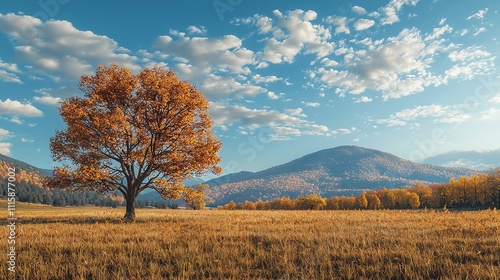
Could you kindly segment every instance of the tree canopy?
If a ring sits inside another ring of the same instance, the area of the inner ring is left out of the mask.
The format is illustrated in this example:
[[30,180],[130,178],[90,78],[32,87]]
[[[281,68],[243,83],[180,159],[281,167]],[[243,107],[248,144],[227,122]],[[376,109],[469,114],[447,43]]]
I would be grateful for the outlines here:
[[211,172],[218,175],[221,171],[220,160],[217,154],[222,145],[211,130],[213,123],[209,114],[209,104],[204,95],[186,81],[180,81],[173,71],[157,67],[144,69],[136,75],[124,66],[112,65],[108,67],[100,65],[94,74],[82,76],[79,85],[80,90],[84,93],[83,97],[72,97],[63,101],[59,109],[62,118],[67,126],[65,130],[56,132],[50,143],[51,150],[54,160],[64,162],[63,166],[55,168],[52,176],[45,180],[45,185],[55,188],[63,188],[73,190],[94,190],[100,192],[117,191],[124,195],[127,202],[126,219],[132,220],[136,217],[134,205],[136,196],[145,189],[152,188],[166,199],[178,199],[186,193],[186,189],[180,182]]

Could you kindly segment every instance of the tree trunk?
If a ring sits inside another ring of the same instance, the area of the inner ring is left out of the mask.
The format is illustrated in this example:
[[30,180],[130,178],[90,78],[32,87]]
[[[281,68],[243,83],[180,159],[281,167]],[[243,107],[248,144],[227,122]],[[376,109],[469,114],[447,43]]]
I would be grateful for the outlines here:
[[131,194],[126,197],[126,212],[124,217],[125,221],[130,222],[134,221],[136,216],[135,213],[135,201],[136,197],[135,194]]

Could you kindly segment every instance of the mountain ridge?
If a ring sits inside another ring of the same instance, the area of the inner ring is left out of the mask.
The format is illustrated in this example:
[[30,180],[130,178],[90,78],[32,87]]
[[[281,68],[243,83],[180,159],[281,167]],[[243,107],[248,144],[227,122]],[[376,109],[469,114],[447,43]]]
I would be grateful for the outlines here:
[[283,196],[294,197],[314,193],[325,196],[348,195],[358,193],[364,190],[382,188],[398,188],[415,184],[421,182],[427,184],[447,182],[451,177],[455,177],[477,173],[477,171],[465,168],[452,168],[412,162],[382,151],[355,146],[339,146],[308,154],[289,162],[256,172],[241,172],[234,174],[229,174],[206,182],[210,187],[207,195],[219,205],[230,201],[241,202],[245,200],[251,200],[256,201],[257,199],[270,200]]

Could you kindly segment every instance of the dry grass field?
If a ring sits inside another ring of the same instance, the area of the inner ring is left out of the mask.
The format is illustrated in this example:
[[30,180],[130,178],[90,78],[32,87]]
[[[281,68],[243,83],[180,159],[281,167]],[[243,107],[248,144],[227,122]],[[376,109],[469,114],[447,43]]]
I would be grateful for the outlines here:
[[[138,220],[129,225],[120,221],[125,210],[88,207],[58,208],[18,204],[18,214],[16,279],[396,279],[500,279],[500,213],[494,210],[474,212],[396,211],[242,211],[138,210]],[[4,226],[1,231],[2,278],[8,278],[6,259],[8,229]],[[6,210],[0,214],[0,218],[6,221]]]

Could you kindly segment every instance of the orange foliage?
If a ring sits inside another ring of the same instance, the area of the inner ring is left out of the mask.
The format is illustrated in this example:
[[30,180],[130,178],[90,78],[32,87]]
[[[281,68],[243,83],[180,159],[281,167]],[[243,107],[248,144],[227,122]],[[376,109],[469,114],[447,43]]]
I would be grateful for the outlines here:
[[55,136],[51,139],[51,150],[55,160],[64,161],[70,160],[71,164],[55,169],[53,176],[45,180],[45,185],[54,188],[65,188],[105,192],[115,190],[121,192],[127,201],[127,216],[132,219],[135,217],[134,206],[135,197],[146,188],[153,188],[165,198],[179,198],[185,191],[180,182],[194,177],[204,175],[208,170],[218,175],[222,169],[217,165],[221,162],[217,154],[222,145],[211,130],[213,124],[208,112],[209,104],[203,94],[187,82],[178,80],[174,72],[157,67],[144,69],[135,76],[126,67],[112,66],[99,66],[95,74],[82,76],[79,87],[84,93],[84,98],[72,97],[63,101],[60,107],[60,114],[67,126],[64,131],[57,131]]

